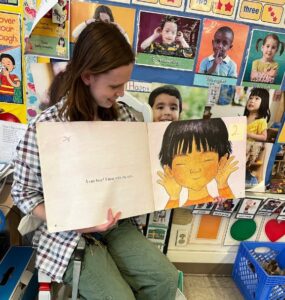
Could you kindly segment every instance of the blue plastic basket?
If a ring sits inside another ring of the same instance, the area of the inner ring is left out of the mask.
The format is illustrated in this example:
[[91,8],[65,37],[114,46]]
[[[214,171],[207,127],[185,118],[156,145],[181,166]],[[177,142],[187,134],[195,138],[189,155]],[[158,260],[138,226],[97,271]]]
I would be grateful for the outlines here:
[[[246,300],[285,300],[285,276],[273,275],[268,275],[261,265],[262,262],[268,262],[276,257],[281,250],[285,249],[285,243],[255,242],[241,242],[236,258],[232,275],[234,280]],[[271,249],[269,252],[263,253],[257,253],[253,250],[258,247],[267,247]]]

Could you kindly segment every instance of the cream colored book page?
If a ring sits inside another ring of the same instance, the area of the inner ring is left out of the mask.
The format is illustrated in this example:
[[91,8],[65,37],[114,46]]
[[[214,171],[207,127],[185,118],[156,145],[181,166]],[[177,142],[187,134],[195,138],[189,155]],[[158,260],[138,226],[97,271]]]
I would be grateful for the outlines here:
[[146,124],[135,122],[66,122],[64,123],[39,123],[37,127],[41,166],[48,227],[50,232],[69,230],[94,226],[106,222],[108,208],[112,208],[113,212],[122,211],[121,219],[154,211],[151,179],[149,174],[150,166]]

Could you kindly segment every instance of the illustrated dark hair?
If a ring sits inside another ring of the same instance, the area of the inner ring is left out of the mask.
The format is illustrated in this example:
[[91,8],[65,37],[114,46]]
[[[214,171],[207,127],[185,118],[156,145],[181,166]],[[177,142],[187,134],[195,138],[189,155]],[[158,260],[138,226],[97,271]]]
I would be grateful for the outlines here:
[[171,122],[166,129],[163,138],[161,149],[159,154],[159,158],[162,166],[167,165],[171,168],[172,162],[176,154],[185,155],[192,152],[192,143],[195,142],[198,151],[212,151],[218,153],[220,160],[225,154],[229,157],[232,152],[232,145],[229,139],[227,128],[224,122],[221,118],[216,118],[212,119],[204,120],[179,121]]
[[162,30],[167,22],[172,22],[176,24],[179,29],[179,23],[180,19],[174,16],[169,15],[165,15],[162,19],[160,23],[160,26]]
[[15,66],[15,60],[10,54],[4,53],[0,55],[0,60],[1,62],[3,58],[7,58],[11,60],[13,65]]
[[109,18],[110,16],[110,21],[113,22],[114,22],[114,19],[113,14],[111,10],[108,6],[103,5],[99,5],[95,10],[94,15],[94,19],[96,20],[100,20],[100,13],[104,13],[108,14]]
[[87,71],[96,76],[100,74],[106,73],[111,70],[134,63],[135,58],[131,47],[116,25],[100,21],[96,21],[89,24],[80,34],[75,44],[72,59],[69,61],[65,71],[61,72],[54,78],[49,91],[51,103],[56,103],[66,96],[66,100],[60,112],[61,118],[64,114],[69,121],[89,121],[93,120],[96,113],[101,120],[115,120],[117,116],[116,104],[109,109],[94,106],[94,100],[90,91],[90,87],[86,86],[82,79],[81,75]]
[[171,85],[163,85],[153,90],[150,94],[148,100],[149,105],[152,107],[153,107],[156,97],[160,95],[161,94],[165,94],[176,97],[178,99],[179,103],[179,113],[181,113],[182,109],[182,99],[181,95],[179,91],[175,86]]
[[277,49],[276,53],[278,52],[279,48],[280,45],[280,56],[282,55],[284,51],[285,43],[280,41],[279,37],[275,34],[271,33],[273,34],[269,34],[263,39],[261,38],[257,39],[256,44],[256,49],[258,53],[259,49],[259,44],[262,40],[262,45],[266,45],[265,44],[267,40],[267,39],[271,37],[273,39],[277,42]]
[[234,39],[234,32],[230,27],[226,26],[223,26],[221,27],[216,30],[215,35],[219,32],[222,33],[230,33],[232,36],[232,42]]
[[[252,96],[257,96],[261,98],[261,102],[260,107],[258,111],[258,115],[256,119],[264,118],[269,122],[271,115],[271,113],[269,107],[269,93],[267,89],[261,88],[253,88],[250,93],[249,98]],[[245,106],[244,116],[248,116],[249,114],[249,112],[247,108]]]

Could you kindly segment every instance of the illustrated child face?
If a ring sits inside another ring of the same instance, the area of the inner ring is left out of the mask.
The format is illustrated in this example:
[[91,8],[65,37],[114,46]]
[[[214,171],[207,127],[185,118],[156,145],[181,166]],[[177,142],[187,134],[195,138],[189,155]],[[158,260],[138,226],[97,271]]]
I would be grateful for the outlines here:
[[100,11],[99,17],[102,22],[110,23],[111,21],[110,17],[107,13],[101,12]]
[[225,31],[226,32],[217,31],[215,34],[214,39],[212,42],[214,55],[217,56],[225,58],[227,54],[227,51],[232,48],[233,37],[231,32]]
[[125,65],[111,70],[105,73],[95,75],[88,71],[84,72],[81,77],[85,85],[89,86],[91,95],[92,95],[95,102],[94,105],[95,107],[99,106],[105,108],[109,108],[113,106],[119,96],[124,96],[124,86],[127,81],[129,81],[133,67],[133,63],[128,65]]
[[154,122],[165,121],[175,121],[179,119],[179,100],[174,96],[169,95],[164,93],[160,94],[156,97],[152,108],[153,112],[153,120]]
[[177,32],[177,24],[173,22],[166,22],[164,25],[164,26],[161,33],[162,38],[162,42],[165,44],[170,44],[174,42],[176,38]]
[[267,60],[268,61],[272,61],[277,51],[278,44],[277,40],[276,40],[269,36],[270,37],[267,37],[264,45],[262,45],[261,49],[263,54],[263,58]]
[[5,58],[2,58],[1,62],[2,66],[6,68],[6,70],[10,72],[13,71],[14,67],[13,63],[12,62],[8,57],[3,57]]
[[198,191],[205,187],[206,185],[216,177],[218,171],[219,163],[219,157],[218,153],[211,151],[204,151],[198,152],[195,141],[193,140],[192,148],[192,152],[185,155],[181,155],[177,154],[174,158],[172,162],[172,174],[177,183],[182,186],[193,190]]
[[253,95],[251,95],[248,100],[247,105],[246,107],[249,112],[257,112],[259,109],[262,101],[261,97]]

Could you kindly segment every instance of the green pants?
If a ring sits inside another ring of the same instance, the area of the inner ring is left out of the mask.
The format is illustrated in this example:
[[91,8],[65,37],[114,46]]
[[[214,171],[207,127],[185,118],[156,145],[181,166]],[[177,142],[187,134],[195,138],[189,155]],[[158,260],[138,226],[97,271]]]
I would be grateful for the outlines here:
[[[136,299],[143,300],[174,300],[178,283],[178,271],[166,257],[162,254],[158,248],[149,241],[138,231],[136,227],[127,221],[124,221],[115,228],[103,234],[106,244],[106,246],[99,242],[86,246],[84,259],[80,276],[79,287],[79,292],[81,299],[94,300],[132,300]],[[64,276],[64,282],[72,285],[73,260],[71,260]]]

